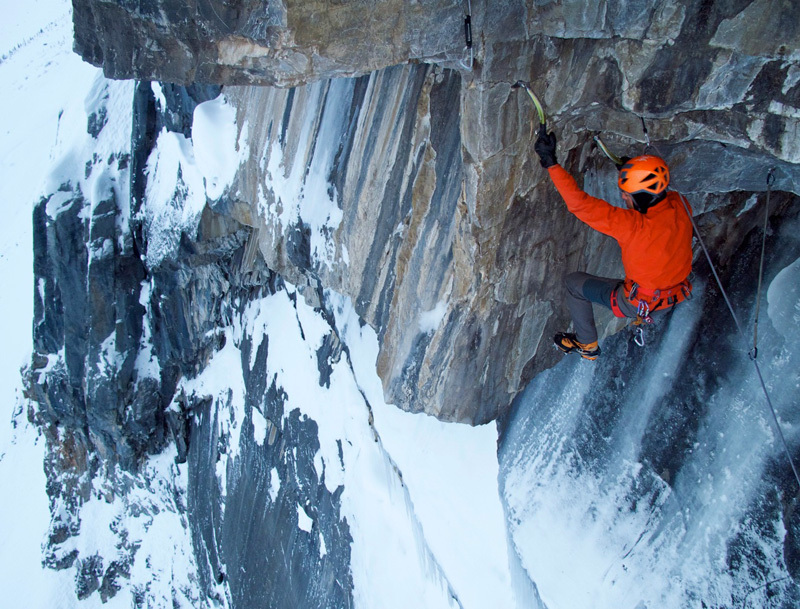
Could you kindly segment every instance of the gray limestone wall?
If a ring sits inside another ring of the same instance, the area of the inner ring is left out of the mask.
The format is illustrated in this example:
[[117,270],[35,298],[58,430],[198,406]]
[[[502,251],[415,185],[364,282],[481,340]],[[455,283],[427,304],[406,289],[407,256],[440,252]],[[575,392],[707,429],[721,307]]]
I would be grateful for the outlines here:
[[[797,108],[800,102],[794,29],[781,28],[779,46],[754,17],[759,7],[749,2],[704,4],[689,1],[680,3],[503,3],[474,3],[472,20],[479,44],[472,70],[391,68],[359,81],[348,108],[353,122],[335,152],[341,160],[331,178],[344,216],[331,241],[339,256],[332,268],[294,254],[298,234],[251,217],[253,224],[265,223],[259,237],[268,265],[296,281],[304,274],[352,297],[361,316],[377,330],[381,339],[379,368],[388,400],[408,410],[423,410],[444,419],[481,423],[506,413],[510,402],[535,374],[556,362],[549,336],[569,323],[562,297],[561,277],[574,268],[614,277],[621,274],[616,243],[586,229],[567,213],[532,151],[534,108],[509,86],[519,79],[527,80],[546,104],[550,126],[559,136],[559,159],[590,193],[616,201],[616,170],[595,145],[595,134],[620,154],[633,155],[648,151],[662,154],[671,164],[674,187],[689,195],[696,213],[726,207],[731,214],[744,193],[764,192],[767,169],[776,167],[776,190],[798,193]],[[289,94],[272,88],[226,88],[238,108],[240,122],[258,125],[256,150],[271,146],[266,114],[293,122],[325,112],[302,87]],[[255,160],[242,166],[236,186],[237,209],[259,216],[257,186],[266,176]],[[420,329],[419,317],[445,303],[443,319],[433,331]],[[610,333],[620,326],[601,314],[601,325]],[[736,45],[748,36],[764,37],[763,44]],[[329,154],[321,141],[314,154]],[[788,10],[779,2],[772,12]]]
[[[268,266],[298,284],[321,285],[349,294],[363,318],[379,332],[381,349],[378,365],[388,400],[408,410],[422,410],[448,420],[482,423],[503,414],[532,376],[556,362],[549,336],[569,323],[561,296],[561,277],[574,268],[615,277],[621,273],[614,242],[583,228],[565,210],[532,152],[532,105],[509,87],[519,79],[529,81],[547,108],[550,126],[559,136],[559,159],[589,192],[615,200],[615,170],[594,145],[597,134],[619,154],[660,153],[670,162],[674,187],[687,194],[698,214],[718,208],[724,218],[745,193],[763,192],[767,168],[777,167],[775,189],[798,194],[800,79],[798,26],[790,3],[767,0],[604,2],[342,3],[174,3],[164,0],[139,3],[75,1],[76,50],[112,77],[221,84],[251,132],[251,159],[243,164],[229,194],[214,208],[253,228]],[[313,165],[323,154],[336,156],[328,179],[343,219],[326,241],[332,256],[325,263],[315,258],[309,225],[279,226],[268,212],[270,193],[263,154],[270,156],[277,141],[283,163]],[[474,45],[471,58],[465,47],[463,18],[470,9]],[[323,132],[333,113],[339,117],[336,142]],[[442,321],[432,329],[418,320],[434,310]],[[607,333],[619,328],[610,317],[601,317]],[[368,73],[355,81],[319,80]],[[302,132],[310,120],[315,131]]]

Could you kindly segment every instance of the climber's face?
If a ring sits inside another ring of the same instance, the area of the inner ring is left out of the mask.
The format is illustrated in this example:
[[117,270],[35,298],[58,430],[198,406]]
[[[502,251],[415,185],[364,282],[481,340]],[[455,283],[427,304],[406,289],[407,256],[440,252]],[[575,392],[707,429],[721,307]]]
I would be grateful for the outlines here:
[[628,208],[629,209],[634,209],[634,202],[633,198],[631,194],[624,191],[621,191],[621,195],[623,200]]

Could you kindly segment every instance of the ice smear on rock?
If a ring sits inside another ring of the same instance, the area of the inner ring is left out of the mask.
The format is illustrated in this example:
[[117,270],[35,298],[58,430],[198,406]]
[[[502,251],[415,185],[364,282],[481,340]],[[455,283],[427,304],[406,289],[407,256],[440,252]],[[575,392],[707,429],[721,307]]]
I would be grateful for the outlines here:
[[315,264],[332,268],[336,258],[336,246],[333,235],[343,220],[340,196],[331,180],[336,154],[348,126],[343,119],[353,101],[356,80],[340,79],[325,83],[319,83],[296,89],[296,95],[308,97],[309,107],[319,105],[316,100],[326,99],[324,110],[319,116],[308,116],[288,143],[283,137],[263,152],[261,163],[267,177],[259,192],[259,210],[269,222],[284,229],[295,225],[308,231],[308,253]]
[[771,283],[767,292],[768,308],[768,315],[776,331],[781,334],[789,341],[796,343],[800,342],[800,258],[781,270]]
[[212,200],[218,200],[231,183],[240,164],[247,156],[249,152],[247,145],[247,124],[245,122],[239,135],[235,109],[228,103],[223,95],[216,99],[199,104],[193,113],[192,134],[198,168],[203,176],[207,195]]
[[[724,306],[717,293],[713,302],[705,302],[709,292],[697,281],[694,300],[678,307],[643,351],[629,343],[626,331],[603,342],[603,357],[594,364],[569,357],[534,380],[517,403],[500,449],[502,495],[507,505],[509,529],[522,564],[549,609],[589,606],[609,609],[623,606],[677,609],[702,603],[706,606],[740,606],[746,597],[752,606],[789,606],[767,604],[767,598],[798,599],[783,549],[787,536],[782,497],[795,488],[753,369],[732,323],[704,324],[708,312]],[[797,426],[797,343],[784,345],[770,324],[762,324],[759,359],[790,446],[797,446]],[[792,314],[796,304],[797,262],[779,274],[771,287],[770,318]]]

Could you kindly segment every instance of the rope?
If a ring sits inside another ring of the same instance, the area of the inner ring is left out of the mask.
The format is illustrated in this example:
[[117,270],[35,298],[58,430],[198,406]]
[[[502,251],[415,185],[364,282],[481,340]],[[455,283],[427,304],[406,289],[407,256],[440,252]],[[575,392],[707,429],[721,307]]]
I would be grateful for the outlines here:
[[753,348],[751,352],[751,358],[756,359],[758,350],[757,345],[758,329],[761,295],[766,239],[768,224],[771,188],[774,181],[774,168],[770,168],[767,175],[767,189],[764,226],[762,234],[762,245],[760,259],[756,309],[755,314],[753,344]]
[[791,579],[792,575],[788,575],[783,577],[769,581],[761,585],[750,590],[744,598],[742,605],[743,608],[747,606],[748,602],[748,599],[752,593],[762,589],[767,588],[771,585],[784,581],[787,579]]
[[[691,213],[689,209],[688,204],[684,196],[680,194],[681,200],[700,244],[708,262],[713,274],[735,323],[738,331],[744,341],[746,341],[746,337],[736,314],[725,290]],[[800,488],[800,475],[795,465],[780,425],[773,405],[759,366],[754,353],[750,352],[750,358],[754,365],[768,406],[778,435],[780,439],[788,461]],[[770,179],[768,175],[768,186]],[[763,249],[762,251],[762,262],[763,260]]]

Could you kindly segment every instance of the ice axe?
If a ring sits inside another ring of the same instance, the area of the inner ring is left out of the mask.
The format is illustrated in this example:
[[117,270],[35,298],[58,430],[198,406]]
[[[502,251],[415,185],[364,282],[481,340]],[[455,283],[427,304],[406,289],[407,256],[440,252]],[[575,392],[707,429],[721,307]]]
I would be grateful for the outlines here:
[[539,131],[539,135],[546,135],[547,130],[546,125],[546,115],[543,107],[540,101],[530,88],[529,84],[521,80],[519,80],[512,85],[512,89],[517,89],[521,88],[525,90],[536,108],[538,114],[540,126]]
[[[600,138],[599,135],[595,135],[594,139],[597,144],[605,155],[615,164],[618,169],[622,168],[624,164],[630,160],[630,157],[620,157],[613,153],[604,143]],[[644,117],[640,117],[644,134],[646,139],[646,145],[643,154],[647,154],[647,150],[652,147],[653,147],[651,143]]]
[[619,169],[625,164],[626,160],[616,155],[612,152],[608,148],[600,138],[599,135],[595,135],[594,139],[597,144],[603,152]]

